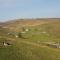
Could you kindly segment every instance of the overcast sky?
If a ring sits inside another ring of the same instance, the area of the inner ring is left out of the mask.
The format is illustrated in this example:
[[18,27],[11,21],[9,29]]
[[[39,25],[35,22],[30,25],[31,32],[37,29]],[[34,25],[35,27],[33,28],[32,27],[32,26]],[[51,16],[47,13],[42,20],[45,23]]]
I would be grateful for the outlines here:
[[17,18],[43,18],[56,17],[60,17],[60,0],[0,0],[0,21],[4,21]]

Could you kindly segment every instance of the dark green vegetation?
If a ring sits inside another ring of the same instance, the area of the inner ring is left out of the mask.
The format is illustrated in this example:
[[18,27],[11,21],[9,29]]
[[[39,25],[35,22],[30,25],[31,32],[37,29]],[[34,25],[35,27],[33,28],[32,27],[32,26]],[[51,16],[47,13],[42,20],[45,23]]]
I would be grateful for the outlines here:
[[[26,19],[26,23],[24,19],[24,21],[18,21],[20,20],[16,21],[12,23],[11,22],[9,23],[8,21],[8,25],[6,22],[3,26],[0,27],[0,60],[60,60],[60,48],[57,48],[52,45],[57,44],[59,43],[60,45],[60,21],[58,20],[46,20],[40,21],[42,20],[37,20],[33,21],[35,20],[27,21]],[[6,43],[12,44],[10,45],[4,45],[3,42]],[[25,28],[29,30],[25,32],[25,30],[24,32]],[[25,25],[27,26],[24,26]]]

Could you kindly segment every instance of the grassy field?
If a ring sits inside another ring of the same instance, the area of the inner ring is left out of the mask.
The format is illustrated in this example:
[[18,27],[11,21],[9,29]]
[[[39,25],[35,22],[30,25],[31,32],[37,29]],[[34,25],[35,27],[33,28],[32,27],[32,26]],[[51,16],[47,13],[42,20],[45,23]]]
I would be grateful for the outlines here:
[[[16,22],[12,24],[13,23],[9,23],[9,24],[4,26],[4,27],[8,26],[8,28],[6,28],[0,27],[0,55],[0,60],[60,60],[60,48],[58,48],[47,46],[47,44],[52,43],[50,44],[58,43],[59,42],[60,44],[60,21],[58,20],[49,20],[43,21],[45,20],[41,21],[38,21],[36,25],[36,23],[37,19],[36,21],[31,22],[33,21],[26,21],[25,23],[25,21],[21,23],[21,20],[19,24],[18,23],[19,21]],[[24,28],[28,28],[30,30],[26,32],[21,34],[21,35],[22,36],[17,35],[20,34],[22,30],[23,31],[22,27],[19,25],[20,23],[26,25],[25,27],[24,25]],[[3,42],[7,42],[12,44],[10,45],[4,46],[6,45],[1,44]],[[11,29],[11,25],[13,28],[14,29]],[[18,37],[16,37],[16,35],[20,36]],[[29,25],[26,24],[28,23]],[[9,33],[11,34],[8,34]]]

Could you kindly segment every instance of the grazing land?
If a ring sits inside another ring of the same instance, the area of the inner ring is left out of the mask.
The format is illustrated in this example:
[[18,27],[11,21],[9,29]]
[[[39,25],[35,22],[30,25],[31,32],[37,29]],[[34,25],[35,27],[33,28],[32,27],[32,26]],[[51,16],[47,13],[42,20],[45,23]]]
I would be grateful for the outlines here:
[[6,22],[4,23],[0,23],[0,60],[60,60],[60,18],[49,18],[47,19],[19,19],[11,21]]

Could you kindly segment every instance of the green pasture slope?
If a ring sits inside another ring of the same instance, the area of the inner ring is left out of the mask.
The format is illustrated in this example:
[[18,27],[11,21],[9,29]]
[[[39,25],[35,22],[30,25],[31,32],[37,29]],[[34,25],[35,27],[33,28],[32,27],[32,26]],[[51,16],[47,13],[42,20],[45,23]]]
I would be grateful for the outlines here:
[[[0,28],[0,44],[2,41],[6,41],[7,40],[11,42],[12,44],[9,46],[3,46],[5,45],[0,46],[0,60],[60,60],[60,49],[59,48],[55,48],[44,45],[43,43],[48,42],[48,43],[51,42],[55,42],[55,43],[59,42],[60,44],[60,22],[57,22],[53,23],[49,23],[36,26],[32,26],[28,27],[29,31],[21,35],[23,36],[21,37],[16,38],[15,35],[10,34],[12,35],[8,35],[8,32],[12,32],[13,31],[9,31],[7,28],[6,30],[2,28]],[[19,31],[18,33],[20,33]]]

